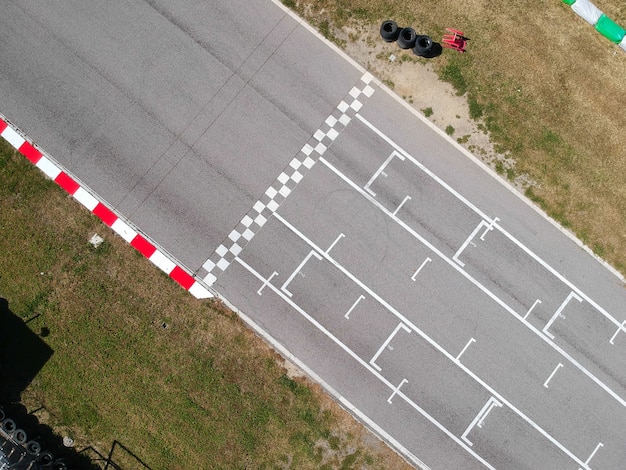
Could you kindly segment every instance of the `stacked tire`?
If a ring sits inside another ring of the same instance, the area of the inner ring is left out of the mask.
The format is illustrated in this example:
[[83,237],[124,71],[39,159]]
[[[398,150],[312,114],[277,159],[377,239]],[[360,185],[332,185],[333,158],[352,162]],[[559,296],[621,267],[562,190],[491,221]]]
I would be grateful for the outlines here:
[[[13,419],[7,418],[5,413],[2,407],[0,407],[0,428],[4,434],[8,435],[11,441],[25,449],[28,454],[34,458],[36,458],[41,461],[42,449],[41,445],[35,440],[29,440],[26,432],[22,429],[18,428],[16,423]],[[50,462],[54,461],[53,460],[52,454],[50,454]]]
[[386,42],[392,42],[397,41],[399,48],[405,50],[412,49],[414,54],[418,56],[428,58],[435,57],[435,52],[437,48],[437,43],[433,42],[432,37],[425,35],[417,35],[414,29],[410,27],[400,28],[394,20],[386,20],[381,24],[380,31],[382,39]]
[[2,420],[1,426],[3,431],[9,436],[13,436],[13,435],[17,429],[17,425],[16,425],[15,421],[9,418]]
[[393,42],[397,40],[401,31],[395,21],[391,20],[386,20],[381,24],[380,31],[381,36],[385,42]]
[[413,50],[414,54],[421,57],[426,57],[426,58],[430,57],[433,51],[435,44],[430,36],[425,35],[421,35],[416,38],[415,46],[414,44]]
[[402,49],[412,49],[415,45],[417,35],[414,29],[410,27],[406,27],[401,30],[397,42],[398,46]]

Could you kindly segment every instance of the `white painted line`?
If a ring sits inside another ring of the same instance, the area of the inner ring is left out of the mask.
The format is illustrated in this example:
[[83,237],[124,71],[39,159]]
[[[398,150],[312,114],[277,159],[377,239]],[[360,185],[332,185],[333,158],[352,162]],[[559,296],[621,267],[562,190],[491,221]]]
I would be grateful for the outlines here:
[[[276,287],[269,283],[268,287],[272,290],[289,305],[323,333],[349,355],[359,364],[376,377],[379,381],[392,390],[397,388],[392,384],[374,368],[343,343],[322,325],[294,302]],[[428,413],[403,393],[400,390],[397,394],[401,398],[451,439],[459,445],[490,470],[497,470],[475,452],[456,436],[435,419]],[[264,278],[242,259],[238,258],[234,260],[240,264],[260,281],[264,281]]]
[[[474,373],[461,363],[456,361],[452,355],[393,307],[351,273],[318,247],[295,227],[278,214],[274,214],[274,217],[281,221],[285,226],[325,258],[327,262],[333,265],[390,312],[415,332],[436,350],[458,366],[463,371],[524,420],[534,429],[577,463],[582,464],[581,460],[516,407],[512,404]],[[387,215],[391,216],[388,210],[379,204],[363,190],[354,183],[349,182],[354,188],[384,211]],[[446,258],[443,254],[437,251],[435,247],[430,248],[461,273],[474,282],[472,278],[454,263]],[[408,227],[404,225],[405,229],[421,240],[421,238]],[[330,165],[327,161],[321,158],[325,165]],[[425,245],[430,246],[426,240],[422,240]],[[398,219],[394,218],[398,223],[403,224]],[[537,335],[546,341],[543,335]],[[521,320],[519,316],[515,315],[516,319]],[[502,303],[505,308],[509,307]],[[490,294],[489,290],[484,291]],[[574,359],[569,359],[574,363]],[[337,174],[341,176],[339,171]],[[562,354],[566,354],[563,350]]]
[[497,406],[498,407],[502,407],[502,403],[500,403],[492,397],[493,400],[491,404],[483,414],[477,424],[477,427],[482,428],[484,421],[489,413],[493,407]]
[[[617,326],[621,323],[611,315],[548,264],[499,225],[464,197],[418,161],[358,113],[356,117],[364,124],[396,150],[456,197],[482,218],[492,223],[494,228],[498,230],[553,275],[583,298],[604,316]],[[438,128],[391,92],[391,96],[395,97],[410,111],[445,138],[458,149],[473,160],[513,193],[570,239],[583,248],[613,274],[624,282],[624,277],[614,268],[594,254],[590,249],[568,231],[559,225],[507,183],[495,174],[492,170],[461,146],[447,136]]]
[[467,343],[455,359],[456,362],[460,362],[460,358],[461,356],[467,349],[472,343],[476,342],[476,340],[472,337]]
[[300,271],[303,266],[307,263],[311,256],[315,256],[318,260],[322,260],[322,257],[314,251],[310,251],[307,255],[299,265],[292,273],[289,277],[281,287],[281,290],[286,293],[291,298],[293,294],[287,290],[287,286],[290,284],[293,279]]
[[[448,135],[441,129],[434,124],[427,118],[394,92],[383,84],[379,84],[380,88],[408,111],[420,120],[428,127],[436,133],[469,159],[536,213],[585,251],[622,282],[626,282],[625,277],[612,266],[597,255],[586,245],[582,242],[571,232],[567,230],[550,217],[534,203],[521,193],[506,180],[497,174],[494,170]],[[363,120],[361,116],[357,115],[358,118]]]
[[535,307],[539,304],[542,303],[540,299],[537,299],[533,304],[529,310],[527,312],[523,318],[525,321],[527,318]]
[[[448,258],[434,246],[402,221],[393,215],[383,206],[322,157],[320,161],[350,186],[400,225],[409,233],[428,247],[441,258],[508,312],[523,323],[560,354],[609,394],[623,406],[626,407],[626,402],[555,343],[551,341],[536,328],[526,321],[504,302],[483,286],[454,262]],[[459,362],[457,365],[480,384],[521,417],[543,436],[576,462],[583,463],[575,455],[523,413],[506,400],[481,379]],[[403,321],[444,355],[454,361],[452,356],[402,315],[331,258],[327,255],[326,259],[351,278],[377,301]],[[274,215],[311,246],[316,246],[289,223],[277,214]]]
[[595,449],[594,450],[585,462],[585,466],[589,466],[588,465],[589,462],[599,449],[604,446],[602,442],[598,443]]
[[[393,215],[390,211],[383,206],[360,187],[352,181],[325,159],[322,156],[319,161],[381,211],[397,223],[405,230],[449,265],[515,318],[535,333],[538,337],[549,345],[606,392],[617,401],[626,409],[626,401],[596,377],[577,361],[567,352],[558,345],[543,334],[533,325],[522,318],[516,311],[481,284],[455,262],[449,258],[413,229],[401,220]],[[390,306],[390,311],[395,312]]]
[[620,326],[610,340],[610,344],[614,345],[614,341],[617,335],[620,331],[622,331],[626,332],[626,319]]
[[[595,254],[592,250],[569,231],[565,229],[519,191],[506,180],[501,177],[490,167],[438,127],[396,93],[373,76],[352,58],[334,44],[325,38],[314,28],[286,7],[278,0],[272,0],[276,5],[288,14],[302,26],[309,31],[359,71],[364,74],[361,80],[368,84],[372,81],[399,104],[466,157],[505,188],[536,213],[585,251],[622,282],[626,282],[625,277],[611,265]],[[400,148],[361,116],[357,113],[356,117],[362,121],[395,147]],[[364,93],[370,98],[369,91],[366,86]],[[343,115],[347,120],[344,125],[351,120],[348,116]],[[590,303],[589,299],[584,299]]]
[[394,217],[397,213],[403,206],[408,200],[411,200],[411,197],[407,195],[404,199],[396,209],[393,213]]
[[475,426],[482,427],[484,420],[494,406],[502,407],[502,403],[492,396],[489,399],[464,432],[461,437],[469,446],[473,446],[473,443],[466,437],[469,433]]
[[544,383],[543,386],[546,388],[548,388],[548,384],[553,377],[555,375],[559,368],[563,367],[563,363],[559,363]]
[[[477,158],[448,136],[447,136],[426,118],[422,116],[397,95],[376,80],[375,81],[378,85],[395,100],[450,143],[452,145],[469,158],[501,184],[518,197],[526,204],[572,240],[584,248],[587,252],[593,256],[622,281],[624,277],[620,275],[617,271],[605,262],[593,254],[589,248],[584,245],[569,232],[565,230],[523,196],[509,184],[503,180],[492,170]],[[321,36],[316,30],[283,5],[279,0],[272,0],[274,4],[291,16],[303,27],[309,31],[317,37],[329,47],[359,70],[364,71],[362,67],[335,45]],[[485,465],[488,469],[495,469],[491,465],[465,445],[454,435],[415,404],[411,402],[411,405],[419,412],[433,423],[454,441],[458,443],[479,461]],[[386,439],[390,439],[394,445],[415,462],[424,467],[426,466],[421,462],[390,436]],[[347,402],[350,409],[367,421],[381,433],[386,435],[376,424]],[[579,366],[567,353],[545,338],[539,335],[545,341],[562,354]],[[363,80],[367,83],[372,79],[370,73],[365,73]],[[365,368],[370,369],[364,361],[360,361]],[[592,376],[591,376],[598,384],[604,385]],[[306,369],[305,364],[299,363],[302,368]],[[514,314],[513,310],[506,308],[510,313]],[[290,299],[284,298],[286,302],[291,303]],[[283,297],[281,293],[275,289],[278,295]],[[528,325],[534,332],[536,329],[530,325]],[[339,401],[346,402],[341,396]],[[388,385],[384,378],[379,378]],[[587,374],[589,373],[583,368],[582,370]],[[276,343],[279,348],[282,346],[278,343]],[[322,381],[318,376],[317,381]],[[309,317],[309,321],[314,321]],[[293,358],[298,362],[297,358]],[[376,375],[375,371],[371,371]]]
[[262,294],[262,290],[270,283],[272,278],[277,275],[278,275],[278,272],[274,271],[267,280],[263,282],[262,286],[257,290],[257,293],[260,297]]
[[[498,224],[494,224],[494,228],[498,230],[530,256],[554,276],[575,292],[585,301],[591,305],[616,326],[619,326],[619,321],[611,315],[593,300],[543,260],[528,248],[510,234]],[[608,266],[604,264],[606,268]]]
[[416,277],[417,275],[423,268],[427,263],[432,261],[431,258],[427,257],[425,260],[415,272],[412,277],[411,276],[412,281],[416,281]]
[[452,259],[462,267],[466,264],[457,258],[471,242],[478,232],[480,231],[481,227],[490,226],[483,220],[482,220],[457,251],[453,256]]
[[[399,154],[410,161],[439,184],[465,204],[482,218],[490,222],[493,220],[474,205],[435,174],[398,145],[381,131],[359,114],[356,114],[356,118],[360,120],[364,124],[396,150]],[[439,130],[435,125],[432,127]]]
[[346,236],[342,233],[339,234],[339,235],[326,251],[326,253],[329,253],[332,249],[338,242],[341,238],[345,237]]
[[560,316],[563,310],[572,298],[575,298],[577,301],[582,302],[582,298],[572,291],[567,297],[544,327],[542,331],[545,335],[554,340],[554,336],[548,330],[555,320]]
[[399,323],[393,331],[388,337],[369,362],[374,367],[380,372],[382,370],[381,367],[376,364],[375,361],[389,344],[401,328],[405,330],[408,334],[412,331],[403,323]]
[[392,400],[395,395],[399,392],[401,387],[406,383],[408,383],[408,380],[405,378],[403,378],[401,382],[397,387],[398,388],[394,389],[391,395],[387,400],[388,404],[392,404]]
[[483,233],[480,237],[480,238],[483,242],[485,236],[488,232],[493,230],[494,226],[494,225],[499,219],[498,217],[494,217],[494,218],[488,225]]
[[384,170],[388,165],[394,157],[398,157],[403,161],[405,160],[404,156],[394,150],[390,155],[377,170],[364,187],[364,189],[368,192],[373,196],[377,195],[370,188],[371,184],[382,174],[385,176]]
[[344,315],[346,319],[349,319],[349,316],[356,306],[360,301],[365,299],[366,298],[362,295],[361,294],[353,304],[346,314]]

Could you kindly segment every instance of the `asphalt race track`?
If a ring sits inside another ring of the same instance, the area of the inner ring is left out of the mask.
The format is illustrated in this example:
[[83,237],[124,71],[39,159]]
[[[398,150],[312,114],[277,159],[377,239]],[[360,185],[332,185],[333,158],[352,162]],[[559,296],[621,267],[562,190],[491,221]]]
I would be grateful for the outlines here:
[[3,3],[0,16],[0,112],[117,212],[157,242],[212,289],[241,311],[328,387],[333,394],[416,465],[420,460],[431,469],[614,469],[626,467],[626,294],[621,280],[443,134],[404,105],[367,72],[351,62],[284,9],[269,0],[163,1],[158,0],[105,2],[83,0],[51,2],[11,0]]

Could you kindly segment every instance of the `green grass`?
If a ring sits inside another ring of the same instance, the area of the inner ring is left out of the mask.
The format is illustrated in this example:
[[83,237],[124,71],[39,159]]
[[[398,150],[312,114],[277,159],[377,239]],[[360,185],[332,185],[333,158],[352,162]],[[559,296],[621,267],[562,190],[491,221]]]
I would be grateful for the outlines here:
[[448,82],[453,85],[456,90],[457,95],[464,95],[467,91],[467,85],[461,66],[457,63],[451,61],[446,65],[439,71],[439,77],[444,81]]
[[[118,440],[153,468],[275,468],[285,459],[292,462],[292,468],[318,468],[324,463],[336,468],[351,448],[360,449],[354,467],[373,460],[375,469],[403,465],[398,457],[385,447],[373,450],[346,430],[361,428],[319,389],[302,380],[289,378],[276,355],[234,315],[217,301],[198,302],[141,256],[2,141],[0,145],[0,203],[3,209],[0,213],[0,296],[8,300],[10,310],[23,319],[41,315],[27,325],[36,332],[45,327],[51,332],[44,340],[55,352],[22,396],[23,403],[30,409],[45,407],[45,423],[74,438],[78,448],[92,445],[105,454],[114,440]],[[97,250],[87,242],[94,232],[106,240]]]

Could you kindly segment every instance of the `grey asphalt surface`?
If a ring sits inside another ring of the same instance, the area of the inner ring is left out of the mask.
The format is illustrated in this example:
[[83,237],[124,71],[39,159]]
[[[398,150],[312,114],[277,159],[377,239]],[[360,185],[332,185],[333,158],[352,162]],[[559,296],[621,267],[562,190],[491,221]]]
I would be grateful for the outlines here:
[[[566,469],[613,469],[626,467],[626,450],[622,436],[626,421],[626,330],[617,333],[626,316],[624,285],[602,265],[373,81],[371,97],[362,93],[346,127],[337,126],[335,139],[278,206],[215,282],[213,288],[253,320],[397,442],[431,468]],[[169,2],[145,1],[100,2],[79,0],[59,2],[11,1],[2,4],[0,19],[0,111],[61,164],[194,272],[206,276],[206,262],[258,201],[262,202],[280,174],[304,156],[301,149],[334,116],[353,88],[364,89],[364,74],[270,1]]]

